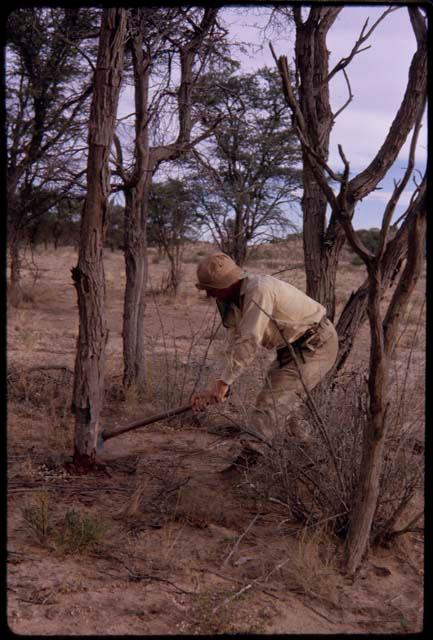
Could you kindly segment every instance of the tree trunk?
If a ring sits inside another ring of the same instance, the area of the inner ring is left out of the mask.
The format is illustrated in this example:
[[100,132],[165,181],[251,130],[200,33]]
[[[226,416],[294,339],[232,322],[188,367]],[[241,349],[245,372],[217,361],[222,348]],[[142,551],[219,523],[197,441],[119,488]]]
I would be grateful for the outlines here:
[[[336,326],[339,339],[339,350],[333,371],[337,372],[342,369],[352,349],[353,344],[360,328],[364,323],[367,317],[368,291],[368,279],[366,279],[356,291],[352,293],[341,313]],[[412,218],[410,213],[398,230],[395,236],[387,245],[381,265],[382,292],[392,286],[400,271],[408,252],[408,236]]]
[[[349,573],[355,573],[369,545],[371,529],[379,495],[379,486],[383,460],[383,452],[386,435],[389,385],[389,362],[395,346],[398,327],[420,275],[424,256],[426,225],[426,181],[425,176],[416,196],[412,201],[405,219],[406,230],[400,234],[407,242],[407,261],[390,302],[384,320],[381,316],[380,303],[383,293],[383,275],[387,270],[376,257],[369,260],[368,315],[370,323],[371,337],[369,377],[369,418],[364,438],[359,484],[346,543],[346,568]],[[395,240],[388,245],[394,248],[389,255],[395,255]]]
[[386,432],[386,413],[388,390],[388,360],[384,347],[384,339],[380,306],[382,283],[377,268],[370,275],[370,282],[368,300],[368,311],[371,333],[370,363],[369,370],[369,420],[364,434],[363,453],[361,462],[359,483],[346,543],[346,562],[347,572],[352,573],[356,570],[368,548],[370,534],[379,492],[379,484],[383,459],[383,450]]
[[205,9],[201,24],[195,31],[190,42],[181,47],[181,80],[178,92],[179,130],[176,142],[168,146],[149,147],[149,126],[152,116],[149,112],[148,102],[149,96],[149,82],[152,57],[140,26],[146,15],[146,9],[140,8],[142,15],[138,15],[138,29],[133,19],[130,24],[129,43],[132,56],[134,74],[135,128],[135,158],[134,165],[129,175],[124,174],[124,189],[127,206],[125,225],[125,251],[126,281],[123,323],[124,381],[125,386],[136,385],[140,390],[145,387],[146,379],[144,337],[145,292],[147,281],[148,264],[146,231],[150,190],[153,173],[161,162],[179,157],[189,147],[192,124],[191,114],[192,102],[192,91],[195,81],[193,69],[196,53],[209,30],[215,22],[218,9]]
[[21,302],[23,294],[21,284],[21,270],[20,247],[20,239],[19,232],[15,231],[12,235],[10,243],[10,284],[8,296],[10,302],[13,306],[17,305]]
[[235,218],[233,232],[231,257],[239,266],[243,266],[246,258],[246,241],[245,236],[244,213],[242,205],[238,204],[235,211]]
[[123,346],[124,368],[123,384],[127,386],[136,385],[139,389],[144,389],[146,379],[144,340],[144,328],[145,294],[148,270],[147,242],[146,233],[147,207],[149,191],[149,179],[146,184],[143,179],[135,188],[125,190],[126,205],[125,210],[125,257],[126,281],[124,299],[123,330]]
[[[306,293],[314,299],[322,303],[323,295],[327,297],[322,284],[322,240],[325,228],[327,203],[326,198],[321,188],[316,182],[308,161],[307,154],[303,151],[303,194],[301,203],[303,215],[303,236],[304,262],[306,274]],[[332,319],[332,315],[327,308],[329,318]]]
[[[308,19],[303,24],[297,19],[296,42],[296,66],[300,81],[299,88],[299,105],[316,151],[320,154],[324,161],[328,160],[330,135],[334,122],[330,103],[328,78],[329,70],[329,54],[326,44],[326,39],[329,28],[341,9],[334,8],[328,15],[328,19],[324,21],[322,8],[312,8]],[[308,153],[303,149],[303,196],[302,201],[304,258],[306,273],[306,294],[325,306],[329,318],[333,321],[335,313],[335,282],[339,256],[343,241],[332,243],[325,242],[327,199],[316,179],[309,162]],[[338,233],[344,238],[344,233]]]
[[112,8],[103,10],[97,63],[94,81],[94,89],[89,124],[89,150],[87,168],[87,194],[82,213],[78,265],[72,269],[72,276],[77,292],[79,316],[79,331],[75,364],[72,410],[75,415],[74,450],[73,464],[87,468],[95,464],[97,443],[100,424],[100,413],[103,403],[105,360],[105,348],[108,335],[105,313],[105,281],[103,263],[103,236],[109,187],[109,175],[108,164],[115,123],[122,74],[126,19],[125,9]]

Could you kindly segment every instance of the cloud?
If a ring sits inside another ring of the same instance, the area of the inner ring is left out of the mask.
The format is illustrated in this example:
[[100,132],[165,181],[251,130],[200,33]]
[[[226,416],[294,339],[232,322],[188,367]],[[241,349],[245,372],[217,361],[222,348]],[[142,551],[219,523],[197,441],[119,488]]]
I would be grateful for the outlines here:
[[[370,163],[383,143],[392,123],[395,113],[391,111],[387,113],[368,109],[349,106],[347,110],[341,113],[336,122],[331,135],[330,154],[330,164],[336,168],[342,166],[342,162],[338,152],[337,144],[341,144],[353,170],[358,170],[364,168]],[[427,160],[427,128],[424,124],[421,130],[418,141],[416,156],[418,162],[423,163]],[[411,136],[409,135],[399,154],[396,162],[401,164],[407,162]]]
[[[382,203],[386,205],[389,201],[392,195],[392,191],[377,190],[379,191],[373,191],[368,197],[369,202],[378,202]],[[411,197],[413,190],[409,191],[404,191],[401,196],[398,202],[397,207],[406,207],[409,205]]]

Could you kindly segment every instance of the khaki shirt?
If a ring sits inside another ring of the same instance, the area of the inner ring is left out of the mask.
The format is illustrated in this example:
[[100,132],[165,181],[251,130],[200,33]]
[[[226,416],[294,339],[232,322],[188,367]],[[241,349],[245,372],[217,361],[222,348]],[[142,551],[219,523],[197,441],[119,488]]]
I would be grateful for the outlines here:
[[[326,313],[325,308],[320,304],[295,287],[269,275],[252,275],[243,279],[240,292],[240,310],[234,303],[225,317],[225,324],[228,328],[228,346],[225,353],[227,362],[226,366],[218,378],[230,385],[253,360],[260,345],[268,350],[285,346],[285,340],[289,343],[293,342],[307,331],[314,323],[318,323]],[[282,330],[283,338],[275,323]]]

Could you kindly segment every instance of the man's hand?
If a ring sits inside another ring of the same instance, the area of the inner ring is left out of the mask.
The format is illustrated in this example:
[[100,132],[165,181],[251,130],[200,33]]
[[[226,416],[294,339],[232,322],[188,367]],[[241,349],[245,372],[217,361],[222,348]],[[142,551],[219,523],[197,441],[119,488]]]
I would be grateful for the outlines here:
[[192,408],[194,412],[204,411],[209,406],[217,403],[224,402],[228,394],[229,386],[221,380],[217,380],[214,384],[207,389],[199,393],[192,396],[191,401]]

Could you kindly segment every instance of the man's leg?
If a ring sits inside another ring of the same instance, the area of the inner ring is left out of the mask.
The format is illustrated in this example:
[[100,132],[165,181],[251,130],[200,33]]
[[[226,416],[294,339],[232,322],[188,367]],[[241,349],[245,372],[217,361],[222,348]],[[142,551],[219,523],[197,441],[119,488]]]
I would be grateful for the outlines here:
[[[281,368],[277,360],[272,364],[268,371],[266,383],[256,399],[256,403],[250,419],[250,429],[270,443],[277,434],[283,432],[288,432],[296,436],[304,437],[304,430],[297,414],[305,396],[304,383],[309,392],[319,383],[335,363],[338,350],[338,339],[334,326],[328,321],[313,338],[308,348],[302,349],[302,355],[297,352],[297,364],[291,357]],[[263,450],[263,446],[258,439],[254,439],[246,434],[245,440],[254,448]]]

